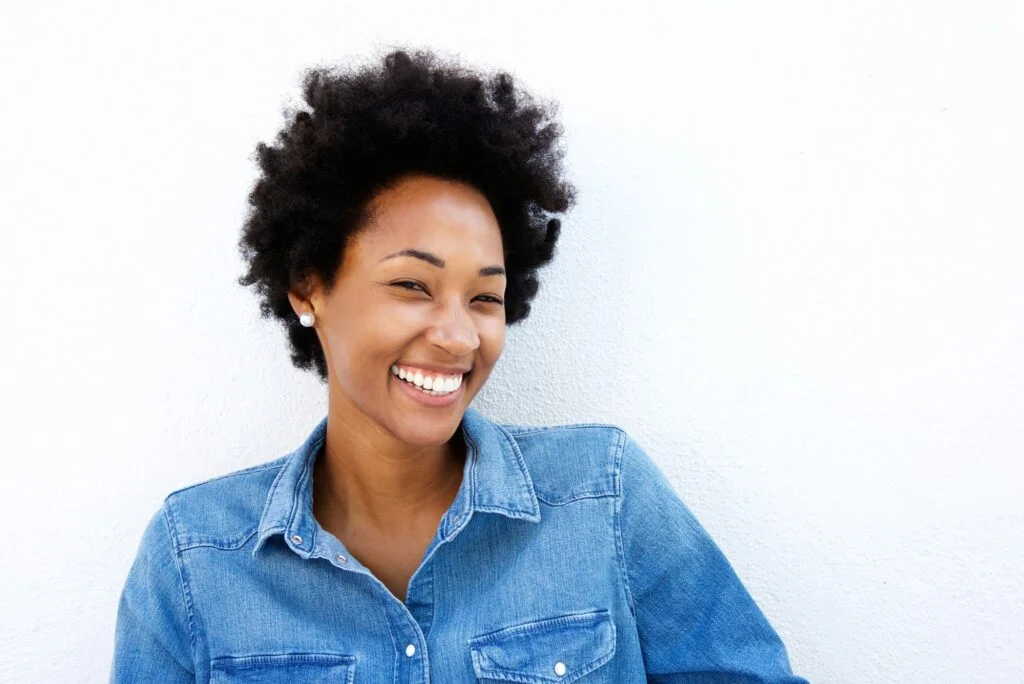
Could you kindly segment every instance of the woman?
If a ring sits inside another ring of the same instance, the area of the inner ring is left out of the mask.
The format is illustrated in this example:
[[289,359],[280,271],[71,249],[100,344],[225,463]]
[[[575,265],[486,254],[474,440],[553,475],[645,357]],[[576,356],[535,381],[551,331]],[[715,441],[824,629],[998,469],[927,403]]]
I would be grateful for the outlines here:
[[506,325],[525,319],[538,288],[537,269],[549,262],[574,191],[564,178],[554,111],[518,89],[508,75],[485,76],[427,54],[398,52],[376,65],[347,71],[313,70],[304,81],[307,109],[292,115],[273,145],[257,147],[261,175],[250,196],[251,211],[240,243],[249,269],[240,283],[257,287],[262,313],[285,325],[295,366],[315,370],[328,387],[328,413],[293,454],[175,492],[166,498],[144,535],[119,604],[112,681],[195,682],[572,682],[803,682],[790,673],[785,649],[724,558],[640,447],[614,425],[500,426],[468,407],[503,352]]

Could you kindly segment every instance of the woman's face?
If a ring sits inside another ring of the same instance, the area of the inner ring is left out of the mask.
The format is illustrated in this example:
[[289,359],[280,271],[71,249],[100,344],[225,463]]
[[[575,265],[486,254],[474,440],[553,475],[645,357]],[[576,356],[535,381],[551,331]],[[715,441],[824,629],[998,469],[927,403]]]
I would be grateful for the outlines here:
[[[503,351],[505,336],[504,296],[506,283],[502,240],[498,222],[487,199],[471,185],[417,174],[406,178],[373,198],[368,227],[352,237],[346,248],[336,283],[329,295],[316,283],[307,303],[290,294],[291,303],[298,313],[314,308],[317,331],[328,365],[331,400],[345,417],[354,409],[399,440],[417,446],[438,445],[450,440],[472,398],[483,386]],[[425,386],[429,377],[434,397],[415,385],[418,376]],[[396,368],[413,381],[402,380],[392,372]]]

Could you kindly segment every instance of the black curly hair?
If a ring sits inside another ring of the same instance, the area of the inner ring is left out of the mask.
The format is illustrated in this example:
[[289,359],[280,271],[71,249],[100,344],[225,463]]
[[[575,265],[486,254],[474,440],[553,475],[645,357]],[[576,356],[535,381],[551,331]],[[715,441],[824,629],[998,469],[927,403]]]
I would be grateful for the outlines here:
[[238,245],[248,268],[238,284],[257,287],[262,317],[280,320],[292,345],[291,360],[300,370],[314,368],[324,382],[328,376],[325,358],[314,329],[299,325],[287,295],[310,275],[316,274],[329,290],[333,286],[348,238],[366,226],[368,202],[379,192],[411,173],[422,173],[471,184],[489,200],[501,230],[507,275],[505,306],[507,326],[526,318],[538,289],[537,269],[551,261],[560,230],[559,214],[566,212],[574,202],[574,187],[564,178],[556,104],[542,102],[521,89],[508,73],[484,74],[427,51],[395,50],[376,63],[349,69],[319,67],[306,71],[302,93],[307,107],[291,113],[272,144],[259,143],[256,150],[260,174],[249,196],[250,210]]

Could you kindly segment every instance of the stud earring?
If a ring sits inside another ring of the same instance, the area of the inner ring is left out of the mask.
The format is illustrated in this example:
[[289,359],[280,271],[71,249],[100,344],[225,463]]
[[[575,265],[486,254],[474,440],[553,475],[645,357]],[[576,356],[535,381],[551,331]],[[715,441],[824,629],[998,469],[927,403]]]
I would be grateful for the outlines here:
[[315,321],[315,317],[313,313],[309,312],[303,312],[299,317],[300,324],[305,327],[312,327]]

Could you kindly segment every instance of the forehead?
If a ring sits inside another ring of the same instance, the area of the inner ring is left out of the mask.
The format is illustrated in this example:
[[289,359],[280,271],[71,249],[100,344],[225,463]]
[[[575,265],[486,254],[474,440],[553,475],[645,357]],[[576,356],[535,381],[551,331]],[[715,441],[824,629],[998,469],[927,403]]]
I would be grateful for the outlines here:
[[359,250],[366,256],[382,257],[400,249],[415,248],[433,252],[442,257],[459,258],[503,264],[502,242],[499,225],[489,202],[481,192],[469,185],[460,182],[428,176],[415,175],[405,178],[376,195],[369,205],[368,225],[358,236]]

